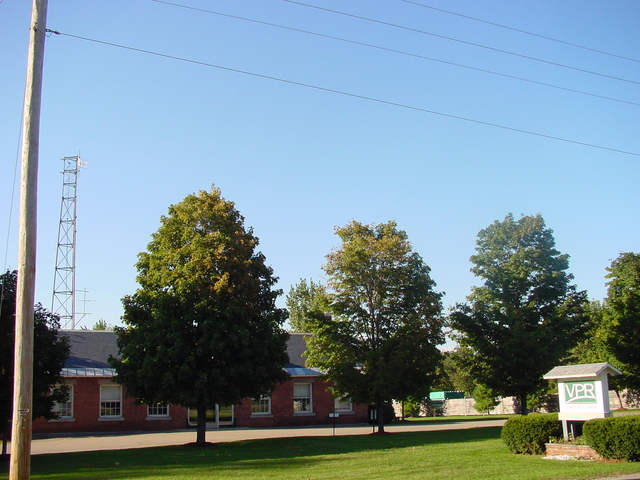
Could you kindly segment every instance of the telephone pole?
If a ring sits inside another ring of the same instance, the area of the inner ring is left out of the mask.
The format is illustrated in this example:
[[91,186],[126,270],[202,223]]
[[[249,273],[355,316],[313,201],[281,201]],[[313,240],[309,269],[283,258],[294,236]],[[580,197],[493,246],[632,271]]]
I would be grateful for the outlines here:
[[37,221],[37,181],[39,150],[39,135],[45,35],[46,31],[47,0],[33,0],[30,30],[23,121],[23,135],[21,167],[21,181],[17,284],[16,299],[16,309],[14,386],[11,452],[10,461],[10,480],[28,480],[30,476],[30,465],[32,430],[33,348]]

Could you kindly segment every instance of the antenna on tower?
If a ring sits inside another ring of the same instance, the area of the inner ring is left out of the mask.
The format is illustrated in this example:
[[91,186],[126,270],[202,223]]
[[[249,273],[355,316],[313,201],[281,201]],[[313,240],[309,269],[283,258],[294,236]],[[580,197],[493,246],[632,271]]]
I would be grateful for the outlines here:
[[56,256],[56,262],[53,289],[52,311],[58,315],[63,329],[75,329],[76,323],[75,298],[75,271],[76,249],[76,223],[77,181],[80,168],[86,168],[87,163],[78,156],[61,158],[64,163],[62,196]]

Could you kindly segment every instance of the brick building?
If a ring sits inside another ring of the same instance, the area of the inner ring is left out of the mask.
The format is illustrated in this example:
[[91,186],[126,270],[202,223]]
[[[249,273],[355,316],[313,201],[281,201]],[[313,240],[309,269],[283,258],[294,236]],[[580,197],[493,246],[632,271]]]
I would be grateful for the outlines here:
[[[60,332],[70,338],[71,354],[62,374],[70,390],[69,401],[55,406],[60,418],[48,421],[41,418],[34,420],[33,433],[103,432],[110,431],[144,431],[181,429],[189,427],[189,411],[186,407],[171,405],[136,405],[134,398],[126,397],[126,386],[114,382],[115,371],[108,364],[109,355],[117,356],[118,352],[115,333],[106,331],[73,330]],[[289,380],[276,386],[270,397],[255,399],[246,399],[231,409],[231,424],[236,426],[260,428],[309,425],[362,423],[367,421],[367,406],[352,404],[348,399],[334,400],[327,390],[328,384],[320,380],[320,372],[305,367],[302,354],[306,348],[303,334],[291,334],[287,349],[290,363],[282,367],[291,375]],[[215,425],[219,425],[219,419],[215,417]]]
[[334,399],[328,390],[329,384],[320,380],[321,373],[305,367],[303,354],[306,349],[305,334],[291,333],[287,346],[290,363],[284,367],[290,375],[290,379],[286,382],[277,385],[270,397],[255,399],[245,399],[241,404],[234,407],[235,425],[241,427],[265,428],[272,427],[320,425],[327,424],[346,424],[363,423],[367,421],[368,410],[366,405],[354,404],[348,399]]

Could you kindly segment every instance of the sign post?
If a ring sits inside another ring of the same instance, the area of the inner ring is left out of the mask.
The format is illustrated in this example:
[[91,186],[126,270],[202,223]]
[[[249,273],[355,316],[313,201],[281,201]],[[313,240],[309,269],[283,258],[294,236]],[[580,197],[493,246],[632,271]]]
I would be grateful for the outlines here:
[[336,420],[339,416],[339,413],[335,413],[329,413],[329,417],[333,418],[333,436],[335,436]]
[[549,380],[554,379],[558,381],[558,389],[560,412],[558,418],[562,421],[564,438],[568,440],[570,434],[574,437],[578,435],[584,421],[596,418],[605,418],[611,415],[608,392],[608,375],[618,375],[623,373],[607,363],[595,363],[578,365],[556,366],[542,378]]

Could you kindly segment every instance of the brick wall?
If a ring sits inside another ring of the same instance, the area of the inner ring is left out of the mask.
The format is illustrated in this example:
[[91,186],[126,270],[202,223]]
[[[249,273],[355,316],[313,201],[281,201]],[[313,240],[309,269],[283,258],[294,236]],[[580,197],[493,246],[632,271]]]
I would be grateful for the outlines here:
[[[246,399],[234,408],[235,425],[239,427],[265,428],[291,426],[306,426],[340,424],[353,424],[366,422],[368,411],[366,405],[352,404],[352,412],[339,412],[339,417],[333,418],[328,415],[334,412],[334,400],[331,394],[327,389],[329,384],[312,377],[297,377],[277,386],[271,394],[271,414],[251,414],[251,399]],[[310,383],[312,391],[312,412],[294,412],[294,383]]]
[[563,443],[553,444],[549,443],[545,445],[546,447],[546,455],[551,456],[567,455],[573,457],[600,459],[600,455],[595,450],[588,446],[584,445],[561,444]]
[[51,433],[129,431],[149,431],[168,430],[186,428],[188,412],[186,408],[179,406],[169,406],[169,417],[147,417],[147,405],[136,405],[134,399],[126,397],[126,387],[123,387],[121,410],[121,418],[100,418],[100,384],[116,385],[109,378],[87,377],[80,377],[67,380],[73,388],[73,418],[48,421],[42,418],[34,419],[33,428],[33,433]]

